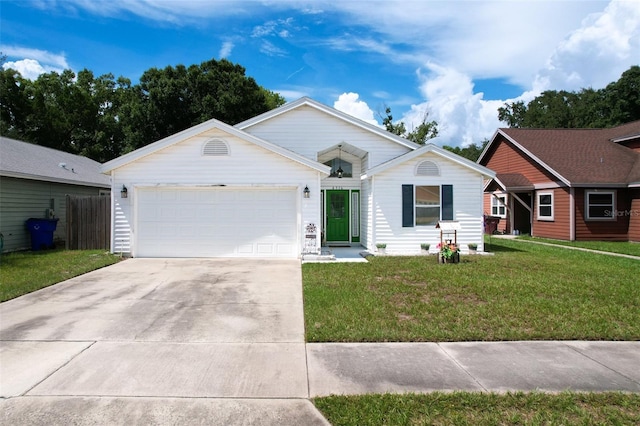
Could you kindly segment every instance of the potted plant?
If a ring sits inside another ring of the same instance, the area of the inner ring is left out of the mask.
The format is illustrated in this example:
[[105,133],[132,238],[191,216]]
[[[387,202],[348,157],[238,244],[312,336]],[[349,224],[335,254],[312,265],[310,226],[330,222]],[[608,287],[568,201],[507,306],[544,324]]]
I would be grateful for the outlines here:
[[477,250],[478,245],[475,243],[470,243],[469,245],[468,243],[469,250],[474,253],[478,251]]
[[454,243],[450,241],[438,244],[439,252],[439,263],[459,263],[459,247]]
[[386,251],[386,243],[377,243],[376,246],[378,252],[382,254],[384,254]]
[[421,252],[424,253],[428,254],[430,246],[430,244],[424,243],[423,242],[420,246],[421,248]]

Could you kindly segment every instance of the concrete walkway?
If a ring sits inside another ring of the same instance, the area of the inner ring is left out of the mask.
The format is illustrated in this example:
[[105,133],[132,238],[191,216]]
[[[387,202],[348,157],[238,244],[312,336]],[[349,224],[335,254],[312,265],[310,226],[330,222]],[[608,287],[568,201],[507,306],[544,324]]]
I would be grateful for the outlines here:
[[175,259],[131,259],[4,303],[0,304],[0,424],[24,425],[87,424],[287,424],[324,425],[328,424],[308,399],[316,396],[389,392],[476,391],[611,391],[640,392],[640,342],[523,342],[304,344],[300,261],[247,261]]
[[572,250],[588,252],[597,254],[606,255],[617,257],[622,257],[636,260],[640,260],[640,256],[629,255],[627,254],[604,251],[585,248],[579,247],[569,246],[544,242],[525,239],[520,239],[516,236],[508,235],[499,235],[493,235],[492,238],[501,239],[509,239],[524,243],[536,244],[541,245]]

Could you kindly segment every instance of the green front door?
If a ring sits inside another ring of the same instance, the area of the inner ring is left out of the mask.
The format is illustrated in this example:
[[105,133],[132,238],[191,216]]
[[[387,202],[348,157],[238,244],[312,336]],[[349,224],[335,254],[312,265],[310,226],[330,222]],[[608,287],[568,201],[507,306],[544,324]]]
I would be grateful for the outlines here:
[[326,232],[326,240],[329,242],[349,242],[349,190],[326,190],[326,213],[327,217]]

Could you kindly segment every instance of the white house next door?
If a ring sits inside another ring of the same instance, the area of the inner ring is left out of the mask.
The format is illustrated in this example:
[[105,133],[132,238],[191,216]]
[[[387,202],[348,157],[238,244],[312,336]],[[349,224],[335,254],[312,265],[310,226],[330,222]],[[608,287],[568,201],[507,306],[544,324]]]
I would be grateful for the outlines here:
[[135,190],[136,220],[134,257],[263,257],[294,258],[298,256],[297,191],[293,188],[217,187],[142,187]]

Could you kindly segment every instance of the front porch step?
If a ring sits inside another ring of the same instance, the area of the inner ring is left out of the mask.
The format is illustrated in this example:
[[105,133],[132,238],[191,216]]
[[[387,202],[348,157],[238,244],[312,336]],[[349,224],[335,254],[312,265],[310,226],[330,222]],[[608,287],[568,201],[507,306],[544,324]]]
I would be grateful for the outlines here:
[[320,254],[302,254],[302,261],[336,261],[336,256],[327,248],[322,246]]

